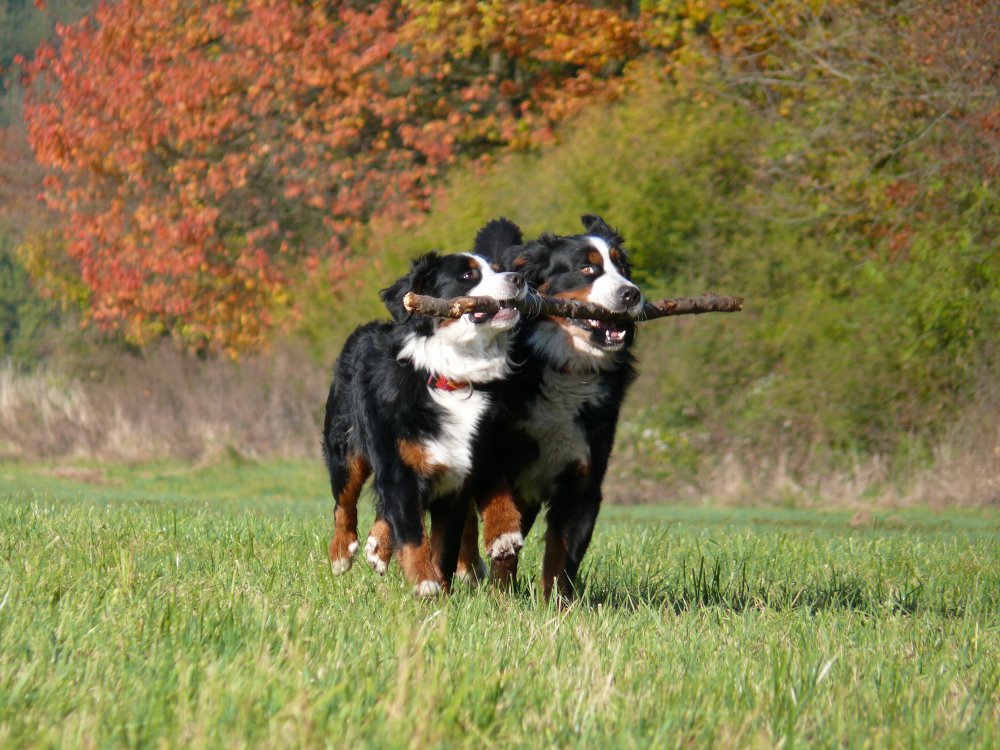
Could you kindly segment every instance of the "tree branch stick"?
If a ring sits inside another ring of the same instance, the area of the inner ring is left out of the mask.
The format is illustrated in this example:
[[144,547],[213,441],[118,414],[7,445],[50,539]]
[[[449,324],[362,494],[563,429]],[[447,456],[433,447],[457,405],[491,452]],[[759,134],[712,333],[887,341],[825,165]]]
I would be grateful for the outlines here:
[[[506,305],[517,309],[527,317],[551,316],[621,322],[642,321],[671,316],[715,312],[740,312],[743,307],[743,297],[717,295],[713,293],[705,293],[696,297],[660,300],[654,303],[645,303],[637,316],[627,312],[615,312],[595,304],[565,299],[528,294],[523,300],[515,300]],[[445,299],[419,295],[411,292],[404,296],[404,307],[409,313],[448,318],[457,318],[469,313],[482,312],[493,314],[500,310],[503,305],[492,297],[460,297]]]

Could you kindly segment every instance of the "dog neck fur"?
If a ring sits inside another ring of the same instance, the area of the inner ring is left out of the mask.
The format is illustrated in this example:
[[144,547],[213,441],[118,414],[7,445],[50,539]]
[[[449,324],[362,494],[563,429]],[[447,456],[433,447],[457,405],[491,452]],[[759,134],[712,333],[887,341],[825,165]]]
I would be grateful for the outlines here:
[[[509,332],[513,324],[500,330],[491,323],[474,324],[467,314],[458,319],[438,324],[433,334],[425,336],[414,333],[408,334],[397,356],[398,360],[408,360],[418,369],[456,381],[483,384],[506,378],[511,372],[509,357]],[[469,292],[470,296],[480,295],[506,299],[517,295],[518,290],[513,287],[505,274],[495,272],[486,260],[471,254],[480,266],[482,280]]]
[[463,318],[450,325],[440,327],[432,336],[421,336],[414,333],[408,334],[397,356],[398,360],[408,360],[418,369],[456,381],[482,384],[502,379],[508,376],[511,371],[508,355],[508,335],[503,333],[489,339],[476,335],[470,336],[464,329],[476,326]]

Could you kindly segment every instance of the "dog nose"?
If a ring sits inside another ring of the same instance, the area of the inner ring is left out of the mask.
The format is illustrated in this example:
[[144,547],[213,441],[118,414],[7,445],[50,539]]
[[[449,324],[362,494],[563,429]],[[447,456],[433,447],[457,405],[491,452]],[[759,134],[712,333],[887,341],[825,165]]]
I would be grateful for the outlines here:
[[525,285],[525,279],[523,273],[512,272],[507,274],[510,281],[518,289],[522,289]]
[[636,305],[641,300],[641,294],[638,288],[633,286],[626,286],[620,292],[620,297],[621,301],[626,308],[630,308]]

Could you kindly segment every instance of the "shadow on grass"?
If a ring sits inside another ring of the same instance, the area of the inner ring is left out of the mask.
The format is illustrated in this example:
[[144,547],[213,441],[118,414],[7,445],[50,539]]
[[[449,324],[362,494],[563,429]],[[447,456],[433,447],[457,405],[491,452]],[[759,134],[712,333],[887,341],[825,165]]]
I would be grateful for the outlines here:
[[[749,575],[745,561],[728,564],[722,560],[709,561],[702,555],[694,565],[683,563],[679,574],[614,581],[592,576],[582,582],[577,606],[611,608],[633,611],[645,608],[668,609],[677,613],[704,608],[715,608],[738,613],[749,610],[804,610],[810,613],[832,610],[848,611],[881,616],[888,614],[911,615],[921,612],[929,612],[948,617],[962,617],[970,606],[968,595],[958,595],[954,599],[941,592],[931,593],[921,581],[915,580],[902,586],[891,585],[881,578],[872,581],[833,569],[821,580],[802,583],[783,575]],[[976,610],[997,611],[996,596],[989,596],[975,601]]]

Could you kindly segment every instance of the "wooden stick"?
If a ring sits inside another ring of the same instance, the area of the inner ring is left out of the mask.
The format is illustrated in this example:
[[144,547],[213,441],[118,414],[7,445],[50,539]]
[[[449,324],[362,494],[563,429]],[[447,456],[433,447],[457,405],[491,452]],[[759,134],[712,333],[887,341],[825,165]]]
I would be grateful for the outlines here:
[[671,316],[715,312],[740,312],[743,307],[743,297],[725,296],[707,293],[691,298],[666,299],[653,303],[645,303],[637,315],[627,312],[615,312],[595,304],[558,298],[528,294],[523,300],[512,300],[503,304],[491,297],[460,297],[445,299],[419,295],[411,292],[406,294],[403,301],[405,309],[410,313],[449,318],[458,318],[465,314],[480,312],[495,314],[504,306],[515,308],[527,317],[552,316],[622,322],[632,321],[636,322]]

